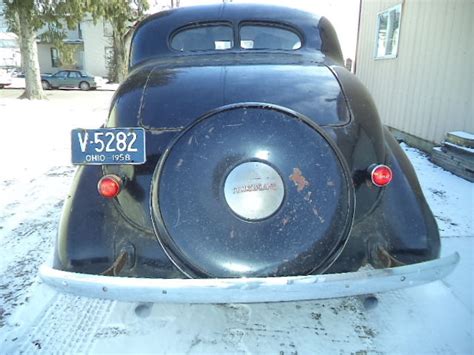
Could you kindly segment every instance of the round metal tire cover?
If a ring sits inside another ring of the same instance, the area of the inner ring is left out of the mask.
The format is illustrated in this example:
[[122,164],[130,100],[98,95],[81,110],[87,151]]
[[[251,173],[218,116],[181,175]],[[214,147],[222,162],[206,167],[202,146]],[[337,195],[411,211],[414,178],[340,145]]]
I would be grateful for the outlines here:
[[266,105],[234,105],[205,116],[183,131],[173,142],[161,158],[154,173],[151,200],[153,224],[159,241],[175,265],[189,277],[259,277],[300,275],[325,271],[340,253],[348,237],[354,213],[353,190],[349,175],[337,149],[324,132],[310,120],[291,111]]

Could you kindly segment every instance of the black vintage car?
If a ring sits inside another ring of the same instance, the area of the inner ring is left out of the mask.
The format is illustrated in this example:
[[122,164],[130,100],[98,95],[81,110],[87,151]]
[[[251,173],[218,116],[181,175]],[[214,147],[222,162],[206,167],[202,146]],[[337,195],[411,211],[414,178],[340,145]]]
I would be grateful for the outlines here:
[[342,55],[334,29],[326,18],[289,8],[242,4],[226,4],[164,11],[147,18],[135,29],[130,52],[129,74],[115,94],[106,126],[96,130],[73,130],[72,137],[73,162],[79,165],[58,231],[54,260],[42,267],[41,276],[48,283],[64,291],[84,295],[134,301],[207,302],[246,302],[303,300],[379,292],[436,280],[450,272],[458,262],[458,254],[440,259],[440,239],[436,223],[423,195],[412,167],[397,142],[382,125],[370,95],[357,78],[344,68]]

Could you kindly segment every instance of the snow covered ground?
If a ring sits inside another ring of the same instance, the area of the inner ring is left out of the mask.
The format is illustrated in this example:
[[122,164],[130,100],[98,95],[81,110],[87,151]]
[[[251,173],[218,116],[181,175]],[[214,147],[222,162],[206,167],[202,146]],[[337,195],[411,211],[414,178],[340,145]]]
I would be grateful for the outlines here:
[[69,130],[76,127],[99,127],[105,119],[112,92],[87,93],[72,91],[48,92],[49,101],[32,102],[10,98],[12,90],[0,91],[0,148],[2,164],[0,170],[0,353],[29,353],[33,352],[56,353],[146,353],[245,353],[304,354],[322,353],[357,354],[397,353],[408,354],[437,353],[471,354],[474,350],[473,335],[474,231],[474,185],[449,173],[434,165],[417,150],[404,146],[417,171],[425,194],[436,216],[443,239],[443,255],[459,250],[462,260],[455,272],[444,280],[427,285],[379,295],[378,307],[366,309],[359,297],[323,301],[258,304],[199,305],[139,304],[90,299],[57,293],[40,282],[37,277],[37,268],[48,256],[52,248],[64,197],[68,192],[74,169],[69,162]]
[[[100,78],[98,82],[98,90],[114,91],[118,88],[118,84],[113,83],[109,83],[104,79]],[[11,78],[11,84],[6,87],[6,89],[24,89],[25,87],[25,79],[23,78]]]

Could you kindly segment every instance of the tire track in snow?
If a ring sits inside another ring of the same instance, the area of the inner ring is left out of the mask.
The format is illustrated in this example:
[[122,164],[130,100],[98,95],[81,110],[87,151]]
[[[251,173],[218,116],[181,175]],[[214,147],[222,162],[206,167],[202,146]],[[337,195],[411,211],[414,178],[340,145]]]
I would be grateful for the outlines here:
[[143,306],[131,303],[115,302],[107,318],[97,332],[90,348],[92,353],[117,352],[140,353],[155,351],[162,353],[184,353],[188,354],[217,353],[245,354],[252,353],[297,354],[308,354],[321,352],[328,353],[350,354],[359,351],[363,353],[378,352],[373,340],[378,336],[378,332],[370,323],[371,312],[366,310],[357,298],[338,300],[294,302],[269,304],[233,304],[221,305],[177,304],[155,304],[147,306],[147,312],[136,312]]
[[[2,272],[0,278],[0,329],[6,324],[8,318],[18,306],[25,304],[31,295],[30,288],[35,281],[38,268],[46,259],[52,248],[53,242],[53,237],[57,228],[57,222],[47,221],[39,219],[28,222],[28,224],[16,229],[12,232],[12,241],[4,244],[10,244],[7,250],[14,253],[14,259],[6,267]],[[23,240],[24,244],[28,243],[27,247],[23,244],[20,248],[10,245],[22,243],[22,238],[30,240],[27,241]],[[59,217],[58,213],[55,217]]]
[[249,327],[249,323],[251,318],[251,309],[249,305],[241,304],[227,304],[223,305],[228,324],[235,323],[235,326],[228,328],[224,334],[223,339],[224,343],[228,345],[232,349],[239,352],[246,353],[250,353],[244,343],[244,338]]
[[86,298],[65,294],[57,293],[48,304],[44,306],[42,310],[32,323],[28,325],[27,332],[21,335],[21,339],[17,340],[14,344],[10,343],[12,353],[27,354],[39,352],[48,354],[53,353],[88,353],[94,337],[97,331],[110,311],[113,301]]
[[[28,189],[24,190],[25,182],[17,181],[10,182],[0,187],[0,192],[6,199],[1,203],[5,204],[0,217],[0,258],[1,262],[0,267],[0,329],[7,325],[9,317],[13,314],[16,308],[27,303],[31,294],[31,287],[35,282],[38,268],[46,259],[52,249],[58,226],[64,195],[74,170],[69,167],[53,167],[44,175],[31,181],[29,177],[30,184]],[[48,189],[51,185],[57,187],[56,192]]]

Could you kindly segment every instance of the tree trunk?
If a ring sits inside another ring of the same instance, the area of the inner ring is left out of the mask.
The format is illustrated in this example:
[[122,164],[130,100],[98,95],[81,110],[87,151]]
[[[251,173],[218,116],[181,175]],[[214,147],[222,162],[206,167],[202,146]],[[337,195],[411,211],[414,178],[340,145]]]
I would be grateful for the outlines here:
[[19,27],[19,41],[22,60],[22,64],[24,65],[25,77],[25,83],[26,87],[24,92],[20,98],[35,99],[44,99],[45,97],[42,89],[38,56],[36,37],[31,21],[30,12],[20,8],[18,11],[20,29]]
[[127,58],[125,38],[125,34],[122,33],[122,31],[118,31],[114,29],[113,36],[114,45],[115,67],[115,73],[113,81],[122,82],[126,77],[128,69],[127,66],[127,62],[126,58]]
[[125,64],[125,71],[126,69],[125,75],[128,75],[129,62],[129,58],[131,46],[131,44],[134,32],[134,28],[130,28],[125,34],[123,38],[124,38],[124,44]]

